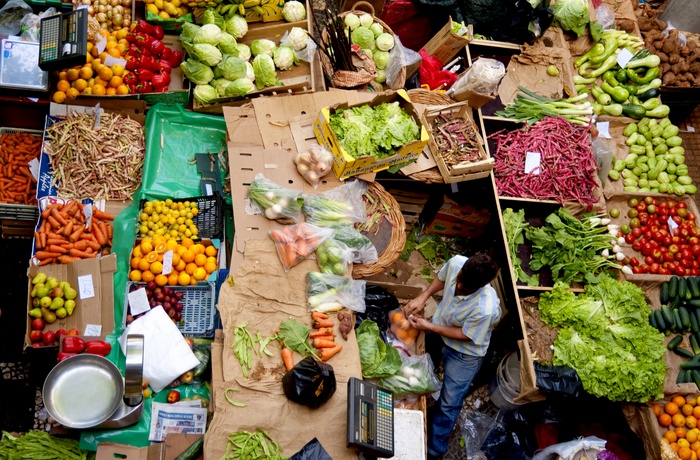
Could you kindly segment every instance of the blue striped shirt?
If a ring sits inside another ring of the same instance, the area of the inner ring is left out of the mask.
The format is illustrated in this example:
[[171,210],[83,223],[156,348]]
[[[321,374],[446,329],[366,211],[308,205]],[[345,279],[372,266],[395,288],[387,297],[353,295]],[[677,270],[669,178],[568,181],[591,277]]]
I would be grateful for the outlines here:
[[480,357],[485,356],[490,340],[492,328],[499,322],[502,313],[498,296],[492,286],[488,284],[471,294],[464,296],[455,295],[457,277],[467,258],[463,256],[455,256],[446,262],[438,274],[438,279],[445,282],[442,301],[440,302],[432,319],[433,323],[446,326],[454,326],[461,327],[463,332],[471,341],[457,340],[443,337],[444,343],[459,352],[472,356]]

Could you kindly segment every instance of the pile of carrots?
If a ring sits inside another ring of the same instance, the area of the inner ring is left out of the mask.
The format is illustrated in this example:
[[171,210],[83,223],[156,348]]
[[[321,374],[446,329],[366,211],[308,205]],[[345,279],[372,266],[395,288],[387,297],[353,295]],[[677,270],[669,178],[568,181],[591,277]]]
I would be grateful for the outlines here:
[[15,132],[0,134],[0,202],[19,204],[36,204],[36,181],[30,172],[28,164],[32,160],[38,158],[41,151],[42,140],[40,136],[24,132]]
[[286,272],[287,271],[298,264],[312,254],[315,250],[322,242],[318,235],[318,231],[308,224],[302,222],[296,225],[286,226],[281,230],[271,230],[269,233],[270,237],[275,244],[279,257]]
[[[312,326],[316,331],[309,334],[310,338],[318,356],[324,363],[342,350],[342,344],[335,344],[334,322],[329,319],[329,315],[321,312],[312,312]],[[294,367],[293,352],[282,343],[281,356],[286,370],[289,371]]]
[[114,216],[99,210],[93,207],[90,223],[86,225],[87,220],[84,214],[84,205],[77,200],[70,200],[65,205],[60,203],[48,205],[41,213],[41,224],[35,235],[35,256],[40,266],[56,263],[66,264],[79,260],[109,254],[111,251],[113,228],[110,222],[114,220]]

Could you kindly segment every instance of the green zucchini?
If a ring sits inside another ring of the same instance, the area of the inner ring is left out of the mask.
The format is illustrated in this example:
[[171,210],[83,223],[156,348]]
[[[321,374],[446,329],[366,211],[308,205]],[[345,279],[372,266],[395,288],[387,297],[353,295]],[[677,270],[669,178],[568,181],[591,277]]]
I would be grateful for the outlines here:
[[644,101],[651,98],[655,98],[659,96],[660,92],[657,88],[651,88],[642,93],[637,92],[636,96],[641,100]]
[[692,296],[691,298],[700,298],[700,287],[698,284],[698,279],[695,277],[688,277],[688,286]]
[[683,336],[682,335],[678,335],[672,339],[667,345],[667,349],[672,350],[673,350],[679,346],[683,340]]
[[668,293],[669,297],[671,300],[677,296],[678,294],[678,284],[679,278],[675,275],[670,278],[669,283],[669,289]]
[[700,343],[699,343],[695,334],[691,334],[689,338],[690,343],[694,353],[697,354],[695,355],[700,354]]
[[668,294],[669,289],[668,282],[663,282],[660,289],[660,303],[663,305],[667,304],[669,300],[669,292]]
[[647,111],[643,106],[626,104],[622,104],[622,113],[626,116],[636,119],[641,119],[645,117]]
[[682,325],[683,325],[684,329],[689,329],[691,326],[688,309],[682,306],[678,309]]
[[687,283],[685,277],[680,277],[678,281],[678,297],[682,299],[686,298],[687,287]]
[[678,346],[678,347],[672,349],[673,352],[678,355],[689,359],[694,357],[694,355],[691,351],[686,348]]
[[655,310],[657,311],[651,313],[655,316],[656,323],[660,332],[664,332],[667,331],[667,324],[664,318],[664,316],[661,310]]
[[686,379],[688,374],[687,370],[680,369],[678,373],[677,379],[676,382],[678,384],[685,383],[689,383]]
[[694,357],[687,361],[681,363],[680,366],[681,369],[691,369],[700,368],[700,355],[695,355]]
[[689,316],[690,320],[691,330],[694,334],[700,332],[700,324],[698,321],[697,317],[694,313],[693,311],[689,311]]
[[204,436],[202,436],[177,457],[175,460],[193,460],[197,458],[203,447]]
[[679,309],[675,309],[674,311],[673,309],[673,315],[675,327],[676,332],[680,332],[684,331],[684,326],[681,319]]

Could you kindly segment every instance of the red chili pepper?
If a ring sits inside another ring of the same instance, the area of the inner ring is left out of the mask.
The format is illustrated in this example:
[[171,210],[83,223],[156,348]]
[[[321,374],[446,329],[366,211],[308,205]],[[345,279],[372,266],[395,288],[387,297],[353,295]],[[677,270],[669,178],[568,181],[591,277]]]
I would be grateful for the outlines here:
[[138,21],[136,26],[133,31],[137,33],[141,32],[150,35],[152,35],[154,31],[154,27],[145,20],[142,19]]
[[158,73],[153,76],[152,81],[153,86],[155,90],[157,90],[162,87],[167,87],[168,83],[165,78],[169,75],[166,73]]
[[126,57],[126,62],[125,67],[126,69],[131,71],[135,70],[138,66],[138,58],[134,56],[130,55]]
[[163,51],[161,55],[161,59],[163,59],[167,60],[170,58],[172,51],[172,49],[171,49],[166,46]]
[[79,337],[73,336],[66,336],[62,338],[62,346],[61,351],[68,353],[81,353],[85,351],[86,347],[85,341]]
[[146,68],[142,68],[138,69],[138,80],[141,82],[151,82],[154,76],[154,73]]
[[178,50],[172,50],[171,54],[168,60],[173,68],[178,67],[182,61],[183,57],[182,52]]
[[169,61],[165,59],[160,59],[157,64],[157,70],[160,72],[165,72],[169,74],[171,73],[172,69],[172,67]]
[[171,404],[178,402],[180,399],[180,393],[176,390],[171,390],[167,395],[167,402]]
[[163,39],[164,35],[164,30],[162,26],[160,25],[154,25],[153,28],[152,34],[156,39],[161,40]]
[[57,362],[59,362],[59,363],[71,357],[76,356],[79,354],[77,353],[71,353],[63,352],[59,352],[57,358]]
[[98,355],[102,356],[106,356],[110,353],[112,348],[110,344],[106,342],[99,340],[92,340],[85,343],[86,346],[85,353]]

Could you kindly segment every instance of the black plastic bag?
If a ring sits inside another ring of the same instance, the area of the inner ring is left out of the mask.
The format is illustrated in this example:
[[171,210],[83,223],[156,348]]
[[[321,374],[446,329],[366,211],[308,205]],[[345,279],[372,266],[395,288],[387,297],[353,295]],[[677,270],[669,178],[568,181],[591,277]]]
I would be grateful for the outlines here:
[[547,394],[557,394],[566,396],[579,397],[583,390],[582,383],[575,370],[568,366],[545,366],[535,361],[534,365],[536,376],[536,386],[542,391]]
[[318,361],[311,357],[307,356],[295,365],[293,369],[289,371],[284,375],[282,380],[284,392],[288,399],[303,405],[313,408],[317,408],[330,399],[336,389],[336,381],[333,369],[331,365]]
[[323,447],[316,437],[315,437],[310,441],[299,451],[290,457],[289,460],[332,460],[332,458]]
[[399,300],[385,289],[379,286],[367,284],[365,291],[365,299],[366,311],[363,313],[356,313],[356,318],[355,329],[366,319],[374,321],[378,326],[382,340],[386,342],[386,331],[389,327],[388,313],[392,310],[400,308]]

